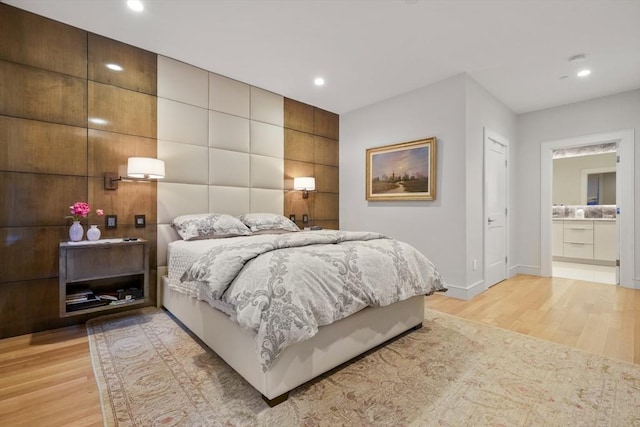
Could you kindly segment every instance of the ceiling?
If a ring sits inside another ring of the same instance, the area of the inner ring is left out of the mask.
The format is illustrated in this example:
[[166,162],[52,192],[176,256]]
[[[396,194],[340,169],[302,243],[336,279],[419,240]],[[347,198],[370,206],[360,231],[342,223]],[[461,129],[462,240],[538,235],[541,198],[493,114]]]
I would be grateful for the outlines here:
[[[158,53],[283,95],[340,114],[392,97],[461,73],[469,75],[517,114],[640,88],[640,0],[268,0],[143,0],[146,9],[139,14],[127,8],[124,0],[7,0],[8,4],[114,39]],[[577,54],[586,54],[586,61],[571,64],[567,58]],[[575,76],[580,68],[591,68],[592,74],[584,79]],[[321,88],[312,84],[316,76],[323,76],[327,83]]]

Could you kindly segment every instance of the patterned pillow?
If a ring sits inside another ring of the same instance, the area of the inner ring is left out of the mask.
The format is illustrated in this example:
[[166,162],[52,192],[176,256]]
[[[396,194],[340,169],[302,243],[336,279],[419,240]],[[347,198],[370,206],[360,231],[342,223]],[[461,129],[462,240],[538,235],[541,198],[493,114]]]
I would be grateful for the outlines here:
[[255,234],[260,234],[290,232],[294,232],[299,231],[299,229],[294,222],[281,215],[270,213],[250,213],[239,216],[239,220],[243,223]]
[[210,213],[206,214],[198,214],[184,215],[177,217],[170,223],[184,240],[196,240],[251,235],[251,231],[240,221],[231,215],[215,213]]

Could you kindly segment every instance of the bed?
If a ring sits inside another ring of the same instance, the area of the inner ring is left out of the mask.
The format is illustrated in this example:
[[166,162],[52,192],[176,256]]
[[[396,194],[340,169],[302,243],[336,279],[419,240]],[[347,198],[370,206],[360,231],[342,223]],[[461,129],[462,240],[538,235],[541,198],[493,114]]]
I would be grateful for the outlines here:
[[446,290],[440,275],[430,261],[410,246],[376,233],[328,230],[300,231],[285,217],[273,214],[249,214],[235,218],[221,214],[184,215],[171,222],[182,238],[168,245],[168,273],[162,276],[161,300],[164,307],[253,386],[271,407],[284,401],[292,389],[411,329],[420,328],[424,317],[424,295]]

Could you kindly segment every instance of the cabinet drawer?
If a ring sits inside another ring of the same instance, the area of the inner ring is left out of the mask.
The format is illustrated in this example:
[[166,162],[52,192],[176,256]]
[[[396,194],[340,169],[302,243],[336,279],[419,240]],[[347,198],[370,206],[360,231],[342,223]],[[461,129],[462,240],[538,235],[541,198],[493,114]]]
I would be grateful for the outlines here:
[[593,259],[593,244],[574,243],[570,243],[564,242],[563,253],[564,257],[578,258],[589,259]]
[[564,243],[580,243],[593,244],[593,228],[566,227],[565,225],[564,232]]
[[106,245],[108,246],[85,247],[78,249],[66,250],[66,280],[70,282],[74,281],[141,273],[145,270],[144,245]]
[[564,228],[567,229],[593,229],[593,221],[591,220],[565,220],[564,223]]

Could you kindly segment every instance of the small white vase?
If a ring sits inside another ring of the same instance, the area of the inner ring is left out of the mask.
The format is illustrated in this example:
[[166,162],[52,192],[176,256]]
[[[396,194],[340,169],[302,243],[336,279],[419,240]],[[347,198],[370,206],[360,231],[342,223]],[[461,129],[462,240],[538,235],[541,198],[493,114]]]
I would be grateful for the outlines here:
[[82,226],[79,221],[73,221],[73,223],[70,227],[69,230],[69,234],[70,240],[76,242],[82,240],[84,232],[84,230]]
[[96,241],[100,239],[101,233],[101,232],[97,225],[91,225],[89,230],[87,232],[87,239],[91,241]]

